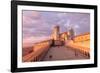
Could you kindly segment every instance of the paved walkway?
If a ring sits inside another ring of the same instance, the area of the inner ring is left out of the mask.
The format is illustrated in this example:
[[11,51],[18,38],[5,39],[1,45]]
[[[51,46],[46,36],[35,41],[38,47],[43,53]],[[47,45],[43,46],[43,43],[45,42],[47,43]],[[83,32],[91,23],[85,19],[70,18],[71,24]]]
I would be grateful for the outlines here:
[[72,48],[67,48],[63,46],[54,46],[56,47],[51,47],[46,55],[43,59],[43,61],[48,61],[61,60],[73,60],[82,59],[86,59],[88,58],[79,52],[71,49]]

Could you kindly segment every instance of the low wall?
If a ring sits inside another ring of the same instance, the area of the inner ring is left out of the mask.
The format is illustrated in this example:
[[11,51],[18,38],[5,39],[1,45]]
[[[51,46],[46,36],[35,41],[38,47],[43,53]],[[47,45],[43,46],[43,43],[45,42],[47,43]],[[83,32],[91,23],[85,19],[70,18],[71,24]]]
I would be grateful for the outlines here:
[[87,45],[84,45],[78,42],[68,41],[67,41],[65,45],[67,47],[69,47],[75,50],[77,50],[82,53],[86,56],[90,57],[90,52],[89,43],[87,47]]
[[38,61],[42,60],[42,59],[49,49],[52,43],[52,40],[46,40],[48,41],[43,41],[35,44],[33,48],[33,52],[28,54],[29,55],[25,55],[23,58],[23,62],[31,62]]

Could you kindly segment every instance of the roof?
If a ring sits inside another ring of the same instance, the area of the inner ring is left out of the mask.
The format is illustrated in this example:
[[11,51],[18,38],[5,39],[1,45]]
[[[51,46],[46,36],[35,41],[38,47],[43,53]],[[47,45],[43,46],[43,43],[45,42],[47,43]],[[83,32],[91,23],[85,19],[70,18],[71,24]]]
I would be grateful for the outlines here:
[[68,32],[62,32],[64,33],[60,33],[60,35],[64,34],[68,34]]

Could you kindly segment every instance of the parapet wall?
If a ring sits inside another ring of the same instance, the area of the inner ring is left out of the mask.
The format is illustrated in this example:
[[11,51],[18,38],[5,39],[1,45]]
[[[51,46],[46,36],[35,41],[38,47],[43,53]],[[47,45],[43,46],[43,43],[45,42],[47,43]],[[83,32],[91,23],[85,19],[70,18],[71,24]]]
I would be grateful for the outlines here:
[[23,62],[32,62],[42,60],[42,59],[49,49],[52,43],[52,40],[49,40],[41,42],[35,44],[33,47],[33,52],[28,54],[29,55],[25,55],[23,58]]
[[84,41],[84,43],[80,42],[74,42],[71,40],[69,41],[67,41],[65,45],[67,47],[69,47],[75,50],[79,51],[85,55],[86,56],[90,57],[90,41],[88,40],[89,41]]

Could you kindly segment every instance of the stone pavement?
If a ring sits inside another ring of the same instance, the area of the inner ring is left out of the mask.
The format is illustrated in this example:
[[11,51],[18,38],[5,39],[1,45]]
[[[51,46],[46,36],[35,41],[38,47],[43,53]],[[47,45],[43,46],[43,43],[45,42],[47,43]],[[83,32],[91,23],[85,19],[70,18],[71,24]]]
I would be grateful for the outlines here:
[[65,46],[53,46],[55,47],[51,47],[44,58],[43,57],[43,61],[49,61],[62,60],[76,60],[85,59],[89,59],[87,57],[82,54],[78,51],[74,50],[70,48],[66,48]]

